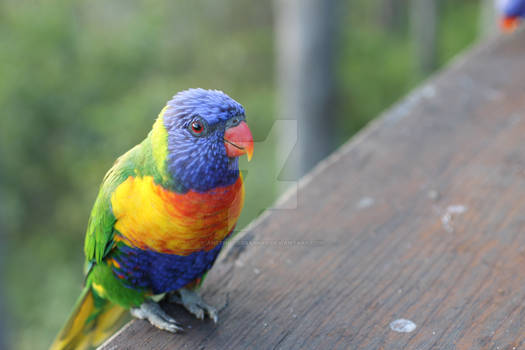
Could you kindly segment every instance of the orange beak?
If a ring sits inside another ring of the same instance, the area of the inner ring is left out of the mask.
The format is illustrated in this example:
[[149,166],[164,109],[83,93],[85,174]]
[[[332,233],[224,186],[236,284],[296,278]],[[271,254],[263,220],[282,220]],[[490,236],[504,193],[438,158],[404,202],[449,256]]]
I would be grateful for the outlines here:
[[512,32],[518,27],[520,21],[521,20],[517,17],[505,16],[507,17],[503,17],[500,23],[501,28],[503,32],[507,33],[511,33]]
[[252,135],[247,123],[243,121],[236,126],[226,129],[224,136],[224,144],[226,149],[226,153],[229,158],[238,157],[242,155],[246,154],[249,162],[251,159],[253,154],[254,144]]

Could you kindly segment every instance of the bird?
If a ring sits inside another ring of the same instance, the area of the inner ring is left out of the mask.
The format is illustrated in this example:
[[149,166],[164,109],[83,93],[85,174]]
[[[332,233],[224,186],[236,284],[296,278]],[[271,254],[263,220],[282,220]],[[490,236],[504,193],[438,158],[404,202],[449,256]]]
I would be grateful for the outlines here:
[[501,27],[504,32],[511,32],[515,30],[518,26],[521,21],[525,18],[525,0],[495,0],[497,1],[496,5],[501,15]]
[[161,308],[159,299],[180,304],[199,319],[207,317],[218,323],[218,311],[198,294],[198,289],[228,237],[232,235],[244,203],[244,188],[242,174],[239,169],[239,157],[246,155],[249,161],[252,157],[254,146],[252,134],[247,124],[244,107],[222,91],[193,88],[176,93],[161,111],[146,138],[118,159],[104,177],[88,221],[84,247],[86,266],[84,287],[71,315],[51,345],[50,350],[73,349],[89,349],[99,345],[122,325],[120,320],[130,315],[148,321],[157,328],[174,333],[183,331],[183,326]]

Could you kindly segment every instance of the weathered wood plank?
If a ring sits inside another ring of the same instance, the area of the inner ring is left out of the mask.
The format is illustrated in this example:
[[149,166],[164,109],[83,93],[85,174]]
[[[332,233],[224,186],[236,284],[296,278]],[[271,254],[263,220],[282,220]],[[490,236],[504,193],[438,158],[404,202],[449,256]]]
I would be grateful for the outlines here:
[[[205,298],[219,305],[226,305],[220,314],[220,324],[196,321],[180,308],[171,307],[172,314],[191,327],[185,335],[174,335],[156,330],[143,321],[133,321],[102,349],[204,349],[208,348],[255,349],[522,349],[525,344],[525,31],[474,49],[378,119],[301,181],[297,194],[298,206],[292,210],[272,210],[250,227],[238,245],[223,256],[210,274],[203,289]],[[418,327],[410,334],[391,331],[389,323],[400,318],[412,320]]]

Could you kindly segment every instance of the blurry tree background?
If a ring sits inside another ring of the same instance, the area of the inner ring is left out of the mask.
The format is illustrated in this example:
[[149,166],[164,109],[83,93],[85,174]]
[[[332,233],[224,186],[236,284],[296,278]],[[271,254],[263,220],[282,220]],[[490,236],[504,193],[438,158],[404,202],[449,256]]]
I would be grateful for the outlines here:
[[[8,314],[1,313],[12,349],[45,349],[65,320],[80,291],[82,281],[83,239],[88,216],[103,176],[117,157],[145,137],[159,111],[175,92],[191,87],[215,88],[223,90],[245,106],[250,126],[257,140],[265,140],[276,118],[301,120],[300,109],[285,105],[297,101],[296,93],[330,93],[320,99],[325,108],[314,107],[317,120],[304,119],[310,134],[324,135],[325,151],[341,144],[379,113],[405,94],[426,76],[475,40],[487,25],[482,18],[482,0],[426,0],[423,5],[407,0],[346,0],[330,1],[338,10],[318,15],[335,14],[335,27],[325,31],[330,37],[317,39],[326,42],[331,51],[304,66],[301,74],[309,74],[309,66],[328,80],[327,88],[315,91],[307,79],[301,80],[305,91],[288,91],[282,75],[290,72],[276,66],[283,49],[281,1],[203,0],[190,1],[6,0],[0,2],[0,190],[0,230],[5,229],[6,235],[0,234],[3,261],[0,285]],[[272,141],[258,145],[252,164],[241,163],[248,170],[246,206],[240,224],[241,228],[277,197],[276,179],[267,174],[276,174],[275,159],[280,152]],[[330,18],[322,18],[320,25],[332,25]],[[303,171],[312,166],[316,159],[303,167]],[[303,54],[317,54],[306,49]]]

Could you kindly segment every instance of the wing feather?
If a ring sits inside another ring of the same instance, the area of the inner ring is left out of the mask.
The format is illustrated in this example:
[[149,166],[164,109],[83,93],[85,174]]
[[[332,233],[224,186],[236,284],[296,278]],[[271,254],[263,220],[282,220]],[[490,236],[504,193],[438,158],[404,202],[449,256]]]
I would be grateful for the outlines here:
[[136,157],[141,145],[140,144],[119,158],[105,176],[89,218],[84,248],[86,258],[89,263],[100,263],[113,247],[114,227],[116,220],[111,207],[111,196],[118,186],[124,182],[130,176],[135,175],[137,166]]

